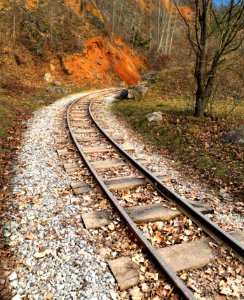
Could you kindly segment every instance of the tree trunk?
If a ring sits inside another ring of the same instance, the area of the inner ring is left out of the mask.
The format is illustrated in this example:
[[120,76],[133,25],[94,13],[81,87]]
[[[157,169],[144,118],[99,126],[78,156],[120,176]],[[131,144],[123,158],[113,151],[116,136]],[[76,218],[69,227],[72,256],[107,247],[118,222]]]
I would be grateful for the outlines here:
[[194,115],[198,117],[204,115],[207,105],[208,105],[213,93],[218,62],[219,60],[219,55],[216,55],[216,56],[212,64],[210,71],[206,74],[206,65],[207,63],[206,58],[203,54],[203,52],[199,52],[201,53],[197,56],[197,59],[195,69],[195,76],[197,84],[196,99],[195,107],[195,111]]

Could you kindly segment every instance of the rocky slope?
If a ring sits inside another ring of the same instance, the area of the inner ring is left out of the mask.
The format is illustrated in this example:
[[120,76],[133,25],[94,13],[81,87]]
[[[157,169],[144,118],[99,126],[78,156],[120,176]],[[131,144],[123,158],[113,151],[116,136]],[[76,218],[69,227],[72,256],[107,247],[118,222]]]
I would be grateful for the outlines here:
[[[48,72],[52,74],[52,78],[61,82],[71,81],[83,84],[113,84],[123,81],[128,84],[134,84],[138,82],[141,70],[146,67],[145,59],[137,53],[139,53],[152,60],[156,53],[163,55],[179,52],[181,37],[178,28],[175,9],[170,0],[89,0],[20,0],[16,1],[2,0],[0,6],[0,87],[11,88],[34,85],[38,86],[43,85],[43,75]],[[190,16],[191,12],[185,8],[184,13]],[[177,44],[172,47],[172,40],[177,40]],[[158,68],[157,61],[153,63]]]
[[139,69],[145,67],[145,61],[136,52],[114,36],[111,38],[105,28],[104,18],[94,1],[59,0],[41,1],[27,0],[29,1],[16,1],[12,4],[8,1],[2,3],[0,9],[0,88],[21,88],[33,85],[40,86],[44,84],[43,77],[45,73],[50,73],[56,81],[70,81],[85,84],[112,84],[123,81],[129,84],[136,84],[140,78]]

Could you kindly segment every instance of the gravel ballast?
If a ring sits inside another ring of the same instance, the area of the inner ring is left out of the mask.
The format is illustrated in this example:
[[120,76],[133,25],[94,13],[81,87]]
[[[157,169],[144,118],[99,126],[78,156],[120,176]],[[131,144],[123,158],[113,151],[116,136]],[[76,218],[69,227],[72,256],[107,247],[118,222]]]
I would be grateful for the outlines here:
[[[55,120],[61,110],[65,108],[72,101],[86,94],[76,94],[62,99],[51,105],[36,112],[34,116],[28,123],[28,128],[23,137],[23,147],[19,153],[16,171],[17,175],[14,179],[13,199],[12,206],[8,213],[10,221],[3,226],[3,234],[11,248],[13,257],[18,261],[18,266],[7,275],[10,289],[14,300],[25,299],[111,299],[115,282],[105,263],[101,261],[81,230],[83,226],[78,206],[73,204],[75,198],[69,188],[70,180],[68,176],[63,170],[54,145],[55,138],[58,131]],[[72,219],[72,223],[66,223],[66,219]]]

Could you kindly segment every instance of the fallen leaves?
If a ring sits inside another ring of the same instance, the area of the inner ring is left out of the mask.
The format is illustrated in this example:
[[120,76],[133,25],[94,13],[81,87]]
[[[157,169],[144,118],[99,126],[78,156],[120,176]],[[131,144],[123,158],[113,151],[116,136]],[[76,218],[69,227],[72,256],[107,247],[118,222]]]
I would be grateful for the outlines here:
[[243,299],[244,295],[243,291],[244,279],[242,275],[242,271],[243,267],[239,261],[235,259],[227,249],[224,252],[222,247],[220,248],[214,244],[213,246],[217,254],[218,252],[218,259],[204,267],[188,272],[181,272],[180,278],[185,281],[188,287],[194,291],[194,294],[197,299],[207,299],[222,300]]
[[194,241],[204,236],[203,231],[194,224],[193,224],[191,220],[182,215],[170,221],[166,222],[152,222],[139,226],[147,238],[151,241],[153,246],[160,247],[165,247],[169,245],[180,244],[178,243]]
[[142,298],[142,293],[140,289],[136,286],[130,290],[130,293],[132,300],[141,300]]

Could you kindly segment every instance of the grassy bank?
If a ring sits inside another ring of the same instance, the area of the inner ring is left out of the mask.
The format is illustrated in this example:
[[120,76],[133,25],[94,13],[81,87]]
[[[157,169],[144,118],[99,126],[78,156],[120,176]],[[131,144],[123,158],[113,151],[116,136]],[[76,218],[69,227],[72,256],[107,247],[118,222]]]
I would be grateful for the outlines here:
[[[194,168],[197,174],[204,178],[211,179],[211,183],[221,183],[230,186],[233,191],[239,193],[239,189],[244,179],[243,170],[243,147],[236,145],[224,144],[222,140],[222,135],[231,129],[237,127],[243,123],[244,109],[243,105],[229,100],[224,102],[222,99],[223,95],[215,102],[211,110],[212,116],[202,118],[196,118],[192,116],[194,104],[193,92],[195,87],[190,84],[192,82],[190,72],[186,73],[184,69],[174,69],[163,72],[156,82],[149,84],[150,90],[148,94],[144,99],[138,100],[126,100],[113,104],[112,108],[114,112],[133,128],[145,141],[150,143],[164,153],[182,164],[182,166],[190,166]],[[162,111],[163,120],[158,122],[148,122],[145,115],[155,111]]]

